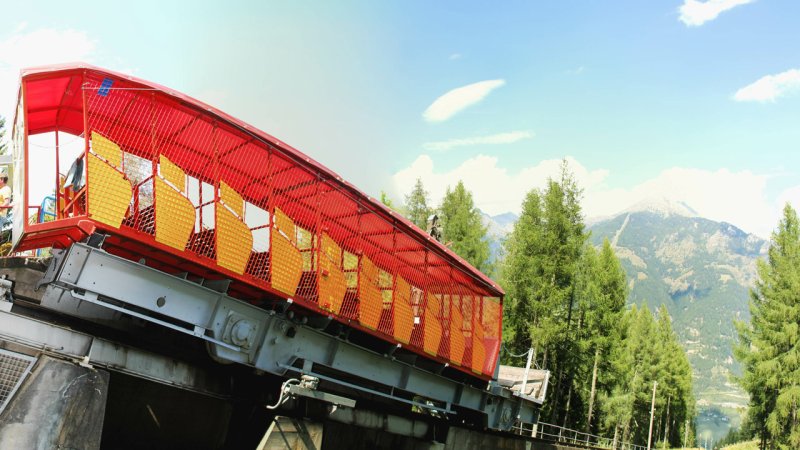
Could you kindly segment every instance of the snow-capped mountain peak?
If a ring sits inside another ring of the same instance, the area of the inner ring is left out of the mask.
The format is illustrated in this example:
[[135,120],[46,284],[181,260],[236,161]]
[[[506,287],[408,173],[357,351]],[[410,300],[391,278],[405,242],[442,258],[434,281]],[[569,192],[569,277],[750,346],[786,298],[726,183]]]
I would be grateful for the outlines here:
[[649,212],[665,217],[675,216],[692,217],[699,217],[698,213],[683,201],[672,200],[665,197],[655,197],[645,199],[624,210],[622,213]]

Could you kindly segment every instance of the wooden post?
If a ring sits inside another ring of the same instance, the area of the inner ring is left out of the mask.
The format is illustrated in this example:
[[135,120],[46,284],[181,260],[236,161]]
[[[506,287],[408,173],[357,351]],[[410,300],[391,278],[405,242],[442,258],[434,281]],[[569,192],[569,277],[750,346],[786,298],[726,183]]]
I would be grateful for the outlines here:
[[651,409],[649,429],[648,439],[647,450],[651,450],[651,445],[653,425],[654,411],[656,391],[657,385],[657,381],[654,381],[652,398],[651,405]]
[[594,403],[596,392],[596,383],[597,377],[600,352],[599,348],[597,348],[595,354],[593,372],[591,386],[590,396],[588,410],[587,423],[585,431],[587,434],[591,432],[591,423],[593,416],[593,411]]

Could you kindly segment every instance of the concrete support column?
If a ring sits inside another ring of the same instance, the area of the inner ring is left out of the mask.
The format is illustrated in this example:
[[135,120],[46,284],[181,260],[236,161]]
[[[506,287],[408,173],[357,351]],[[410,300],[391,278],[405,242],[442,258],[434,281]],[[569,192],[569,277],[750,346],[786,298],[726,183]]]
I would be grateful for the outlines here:
[[0,416],[0,449],[15,449],[46,450],[57,448],[94,450],[100,448],[109,378],[108,372],[84,367],[45,356],[39,360],[31,373]]

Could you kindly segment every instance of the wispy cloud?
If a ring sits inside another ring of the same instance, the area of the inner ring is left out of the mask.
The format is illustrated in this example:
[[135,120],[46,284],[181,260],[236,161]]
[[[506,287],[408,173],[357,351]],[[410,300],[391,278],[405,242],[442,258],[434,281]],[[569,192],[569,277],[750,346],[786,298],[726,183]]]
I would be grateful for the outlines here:
[[585,70],[585,67],[583,66],[579,66],[579,67],[572,69],[567,70],[566,73],[572,75],[578,75],[582,74]]
[[454,53],[449,56],[449,60],[457,60],[462,58],[462,54],[460,53]]
[[426,150],[433,151],[446,151],[457,147],[481,145],[492,145],[511,144],[523,140],[533,138],[533,133],[526,131],[514,131],[490,135],[466,138],[454,139],[443,141],[432,142],[424,143],[422,147]]
[[471,84],[454,89],[437,98],[423,113],[423,118],[429,122],[442,122],[449,119],[461,111],[481,101],[494,90],[504,85],[506,80],[500,79],[483,81]]
[[723,12],[744,4],[752,3],[755,0],[709,0],[705,1],[693,0],[684,0],[683,4],[679,9],[680,15],[679,20],[687,26],[699,26],[707,22],[715,19]]
[[780,97],[785,96],[800,91],[800,69],[793,69],[773,75],[767,75],[759,79],[753,83],[738,90],[733,96],[734,100],[739,101],[774,102]]

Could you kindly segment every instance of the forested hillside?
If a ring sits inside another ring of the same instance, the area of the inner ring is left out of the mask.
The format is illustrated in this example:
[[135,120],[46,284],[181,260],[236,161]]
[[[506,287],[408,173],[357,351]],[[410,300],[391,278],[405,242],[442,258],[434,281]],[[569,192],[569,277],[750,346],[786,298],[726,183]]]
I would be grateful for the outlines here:
[[599,246],[605,238],[611,240],[626,272],[630,291],[629,302],[654,307],[664,304],[674,321],[676,331],[688,354],[695,372],[695,389],[701,404],[733,407],[746,405],[747,397],[732,380],[732,376],[740,371],[733,358],[732,347],[736,339],[734,320],[748,320],[748,291],[756,280],[756,260],[766,254],[767,242],[732,225],[713,221],[695,216],[691,210],[680,205],[661,204],[654,208],[651,202],[591,226],[592,242]]

